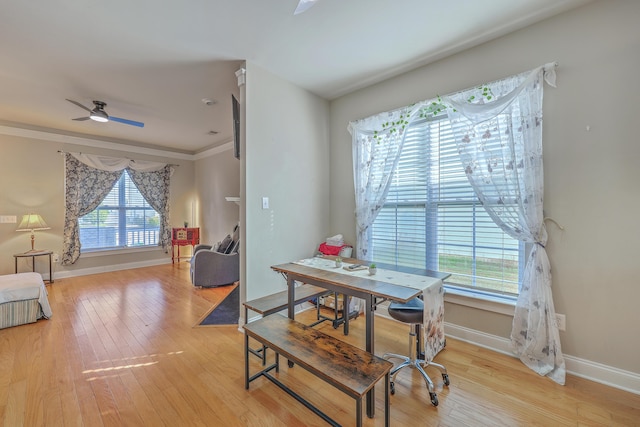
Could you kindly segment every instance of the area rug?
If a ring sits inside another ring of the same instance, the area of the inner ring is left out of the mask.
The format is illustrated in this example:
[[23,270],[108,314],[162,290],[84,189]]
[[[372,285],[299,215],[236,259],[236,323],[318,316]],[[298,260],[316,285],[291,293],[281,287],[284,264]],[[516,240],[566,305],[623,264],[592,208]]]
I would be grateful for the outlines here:
[[220,303],[216,305],[207,313],[203,317],[199,322],[197,326],[213,326],[236,325],[238,324],[239,314],[239,286],[235,284],[235,287]]

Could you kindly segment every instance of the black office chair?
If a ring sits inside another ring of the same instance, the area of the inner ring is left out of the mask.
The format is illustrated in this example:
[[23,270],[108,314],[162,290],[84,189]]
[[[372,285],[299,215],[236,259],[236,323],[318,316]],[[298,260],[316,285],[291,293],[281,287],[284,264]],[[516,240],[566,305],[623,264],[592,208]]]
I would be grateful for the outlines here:
[[431,402],[434,406],[438,406],[438,400],[434,385],[432,381],[426,373],[424,369],[428,366],[433,366],[440,369],[444,383],[447,387],[450,383],[446,368],[442,365],[432,361],[428,362],[423,359],[424,355],[422,348],[422,331],[424,308],[424,304],[422,300],[417,297],[404,304],[393,302],[390,305],[388,311],[391,317],[402,322],[410,324],[411,328],[409,336],[409,356],[387,353],[383,355],[383,359],[398,358],[404,361],[391,370],[390,393],[395,395],[395,379],[399,371],[404,367],[409,366],[417,369],[421,374],[425,380],[429,391]]

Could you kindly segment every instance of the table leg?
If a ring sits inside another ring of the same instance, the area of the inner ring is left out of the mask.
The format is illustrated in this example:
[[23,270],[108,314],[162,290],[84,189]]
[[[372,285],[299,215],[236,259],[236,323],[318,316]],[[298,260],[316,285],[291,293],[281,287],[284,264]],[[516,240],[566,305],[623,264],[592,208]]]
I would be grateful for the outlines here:
[[17,275],[18,271],[18,258],[16,257],[14,257],[15,261],[15,272]]
[[[374,349],[374,298],[372,295],[368,294],[365,299],[366,330],[365,336],[366,346],[366,350],[372,354],[375,354]],[[375,389],[373,388],[367,393],[366,400],[367,416],[372,419],[375,415]]]
[[288,302],[288,317],[293,320],[295,316],[295,280],[287,275]]
[[[342,314],[343,312],[344,327],[343,332],[346,337],[349,333],[349,319],[351,314],[350,309],[350,296],[343,294],[343,309]],[[346,312],[346,317],[345,315]]]
[[49,283],[53,283],[54,281],[52,273],[52,255],[53,254],[49,253],[49,269],[50,273],[49,278]]

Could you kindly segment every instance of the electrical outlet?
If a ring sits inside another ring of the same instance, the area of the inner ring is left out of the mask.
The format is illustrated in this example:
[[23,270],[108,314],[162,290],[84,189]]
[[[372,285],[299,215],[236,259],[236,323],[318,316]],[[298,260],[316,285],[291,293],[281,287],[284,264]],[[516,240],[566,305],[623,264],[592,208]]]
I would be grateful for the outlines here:
[[54,263],[58,263],[59,261],[59,257],[58,253],[53,253],[52,256],[52,260]]
[[556,320],[557,326],[560,331],[566,331],[566,317],[564,314],[560,314],[556,313]]

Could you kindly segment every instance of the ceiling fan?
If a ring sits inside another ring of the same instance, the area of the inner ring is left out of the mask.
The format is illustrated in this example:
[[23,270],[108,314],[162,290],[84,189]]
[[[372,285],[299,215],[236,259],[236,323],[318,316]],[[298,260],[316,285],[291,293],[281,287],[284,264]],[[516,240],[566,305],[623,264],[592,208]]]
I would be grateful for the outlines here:
[[293,15],[297,15],[302,13],[306,11],[312,7],[318,0],[299,0],[298,6],[296,8]]
[[144,123],[112,116],[108,115],[104,109],[107,105],[105,102],[94,100],[93,103],[96,106],[92,109],[91,109],[75,101],[69,99],[65,99],[69,102],[82,108],[90,113],[88,117],[83,117],[72,119],[78,121],[82,121],[90,119],[99,122],[105,122],[112,121],[130,125],[140,127],[144,127]]

